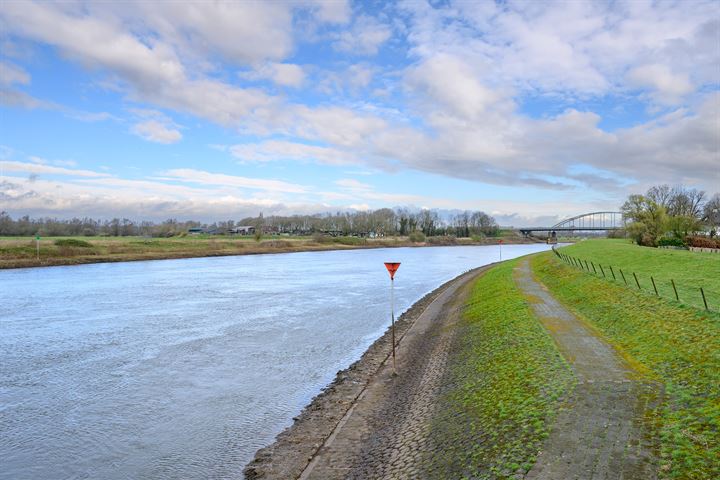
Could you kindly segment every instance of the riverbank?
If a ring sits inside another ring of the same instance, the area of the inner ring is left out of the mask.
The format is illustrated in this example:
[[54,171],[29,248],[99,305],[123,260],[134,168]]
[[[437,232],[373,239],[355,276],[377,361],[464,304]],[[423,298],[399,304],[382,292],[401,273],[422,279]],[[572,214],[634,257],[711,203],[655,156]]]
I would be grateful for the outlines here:
[[372,239],[352,237],[324,237],[320,238],[300,237],[291,238],[285,237],[272,238],[259,241],[246,237],[191,236],[166,238],[123,237],[48,237],[40,240],[39,258],[35,239],[26,237],[0,237],[0,269],[83,264],[222,256],[266,254],[313,251],[406,247],[493,245],[502,240],[504,244],[530,244],[538,242],[516,235],[508,235],[503,237],[474,240],[467,238],[457,239],[453,237],[431,237],[423,243],[412,242],[406,237],[391,237]]
[[440,478],[504,478],[530,469],[555,413],[572,386],[572,376],[564,360],[532,313],[524,296],[513,284],[512,271],[518,261],[510,261],[493,268],[494,264],[467,273],[444,285],[420,301],[403,317],[398,348],[398,376],[393,375],[388,333],[380,338],[355,365],[339,373],[335,381],[305,409],[292,426],[278,436],[275,443],[261,450],[244,471],[248,479]]
[[[383,366],[387,366],[392,346],[392,333],[390,328],[370,346],[360,359],[345,369],[338,372],[334,381],[312,400],[294,420],[293,424],[277,436],[274,443],[258,451],[253,459],[244,470],[247,479],[283,479],[300,478],[345,417]],[[405,336],[419,318],[442,294],[460,287],[489,267],[485,266],[466,273],[442,285],[426,295],[414,304],[395,321],[396,344],[402,344]]]
[[392,374],[389,333],[380,338],[355,365],[338,373],[337,379],[302,412],[271,446],[261,449],[245,470],[247,479],[446,478],[522,479],[581,478],[589,474],[596,478],[716,478],[720,471],[718,461],[718,389],[719,315],[617,285],[569,266],[549,252],[484,267],[454,279],[420,301],[401,320],[398,350],[398,376]]

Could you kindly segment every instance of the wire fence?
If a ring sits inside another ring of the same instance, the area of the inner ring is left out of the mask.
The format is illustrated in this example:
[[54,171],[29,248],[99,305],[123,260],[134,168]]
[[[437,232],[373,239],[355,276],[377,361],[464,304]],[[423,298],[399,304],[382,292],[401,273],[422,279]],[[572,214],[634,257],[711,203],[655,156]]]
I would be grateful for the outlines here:
[[553,246],[553,252],[563,261],[567,264],[610,281],[622,284],[630,288],[636,288],[640,291],[653,294],[661,298],[666,298],[698,307],[710,311],[720,311],[720,293],[715,292],[701,286],[676,283],[674,279],[662,279],[656,278],[652,275],[643,275],[620,267],[607,264],[603,265],[575,257],[559,251]]

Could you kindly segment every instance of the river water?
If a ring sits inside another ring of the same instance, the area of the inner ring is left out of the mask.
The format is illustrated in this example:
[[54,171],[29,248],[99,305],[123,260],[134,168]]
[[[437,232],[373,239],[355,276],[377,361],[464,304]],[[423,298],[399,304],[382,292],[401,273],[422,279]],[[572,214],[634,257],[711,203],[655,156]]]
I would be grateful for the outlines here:
[[[469,269],[498,260],[499,246],[378,249],[187,259],[7,270],[0,273],[0,479],[171,479],[241,478],[243,468],[258,448],[268,444],[334,376],[336,372],[354,362],[389,325],[389,278],[382,261],[402,261],[395,283],[396,306],[399,313],[437,286]],[[505,259],[545,250],[546,245],[506,245],[501,248]]]

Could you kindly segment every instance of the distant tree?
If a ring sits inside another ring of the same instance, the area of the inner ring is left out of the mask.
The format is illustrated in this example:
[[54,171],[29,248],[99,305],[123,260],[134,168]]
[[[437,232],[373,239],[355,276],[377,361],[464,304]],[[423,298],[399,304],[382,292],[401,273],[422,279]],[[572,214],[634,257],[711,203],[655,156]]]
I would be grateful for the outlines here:
[[657,241],[665,232],[667,227],[668,219],[665,207],[659,205],[653,200],[643,195],[636,195],[630,195],[621,208],[626,224],[626,229],[628,233],[635,241],[638,245],[653,246],[657,246]]

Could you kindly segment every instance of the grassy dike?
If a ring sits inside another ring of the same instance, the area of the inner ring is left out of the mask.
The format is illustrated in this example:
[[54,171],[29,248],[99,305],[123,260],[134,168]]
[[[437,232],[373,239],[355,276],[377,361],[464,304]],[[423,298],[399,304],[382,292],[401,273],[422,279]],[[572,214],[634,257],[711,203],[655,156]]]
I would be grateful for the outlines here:
[[484,274],[474,285],[463,316],[458,325],[448,369],[451,387],[441,398],[442,411],[432,426],[433,436],[440,443],[443,454],[432,459],[433,471],[442,473],[439,478],[504,478],[518,472],[524,473],[531,468],[562,400],[572,389],[574,382],[572,372],[547,333],[531,311],[528,301],[517,288],[513,280],[513,269],[518,261],[504,262]]
[[[567,266],[549,252],[534,257],[531,262],[534,273],[556,298],[598,331],[641,371],[665,385],[665,397],[661,413],[661,477],[677,479],[703,479],[720,478],[720,314],[705,311],[634,290]],[[704,269],[713,267],[697,256],[693,257],[686,252],[674,252],[670,257],[664,250],[646,249],[616,242],[599,241],[561,249],[565,253],[579,257],[610,259],[616,265],[623,261],[639,271],[663,271],[679,277],[683,269],[688,281],[720,281],[717,276],[708,276]]]
[[630,288],[637,288],[631,272],[636,274],[643,290],[655,295],[650,276],[654,278],[659,295],[666,299],[675,299],[674,293],[670,279],[674,280],[681,303],[700,308],[704,307],[699,287],[703,287],[710,310],[720,311],[720,255],[708,253],[698,253],[685,250],[659,249],[638,246],[625,239],[598,239],[581,241],[571,246],[561,248],[560,252],[595,264],[599,276],[602,276],[598,265],[603,265],[607,278],[612,278],[609,268],[611,264],[617,277],[615,281],[624,285],[618,269],[623,268]]

